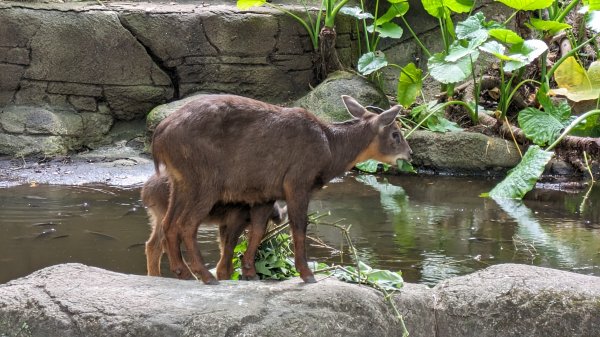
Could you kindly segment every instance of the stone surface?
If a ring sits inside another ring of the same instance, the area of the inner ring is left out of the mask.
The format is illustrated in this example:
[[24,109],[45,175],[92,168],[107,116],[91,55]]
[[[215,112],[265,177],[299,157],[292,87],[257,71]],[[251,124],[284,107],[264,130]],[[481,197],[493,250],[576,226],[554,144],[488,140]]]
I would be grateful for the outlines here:
[[[320,279],[317,284],[305,284],[298,278],[280,282],[254,282],[222,281],[218,286],[205,286],[201,282],[122,274],[77,264],[64,264],[46,268],[0,286],[0,331],[6,333],[17,332],[25,326],[24,335],[49,336],[60,330],[62,336],[163,336],[167,335],[190,336],[400,336],[402,331],[393,311],[384,301],[382,294],[370,288],[341,282],[331,278]],[[469,275],[451,278],[432,288],[422,285],[408,284],[392,298],[411,335],[419,337],[482,337],[503,336],[556,337],[572,336],[595,337],[600,328],[600,278],[551,269],[518,264],[501,264]]]
[[485,337],[490,336],[538,336],[542,337],[565,336],[594,337],[599,335],[600,327],[600,278],[551,269],[513,264],[491,266],[484,270],[470,275],[448,279],[434,287],[437,336]]
[[341,71],[330,75],[326,80],[305,96],[294,103],[295,106],[299,106],[305,108],[326,121],[345,121],[351,119],[341,99],[341,95],[350,95],[364,106],[376,106],[384,109],[389,107],[389,103],[384,93],[362,76],[348,72],[342,72]]
[[5,331],[18,331],[26,322],[28,334],[36,336],[54,335],[58,330],[62,336],[307,336],[397,336],[399,325],[380,294],[372,289],[344,283],[331,279],[322,280],[316,284],[304,284],[298,278],[282,282],[244,282],[226,281],[217,286],[207,286],[195,281],[182,281],[173,279],[121,274],[78,264],[66,264],[46,268],[31,275],[0,286],[0,327]]
[[504,139],[486,136],[480,133],[460,132],[436,133],[428,131],[416,131],[407,139],[413,151],[412,161],[415,166],[436,171],[448,171],[456,173],[483,173],[487,170],[491,170],[511,168],[517,165],[520,160],[520,156],[514,144]]

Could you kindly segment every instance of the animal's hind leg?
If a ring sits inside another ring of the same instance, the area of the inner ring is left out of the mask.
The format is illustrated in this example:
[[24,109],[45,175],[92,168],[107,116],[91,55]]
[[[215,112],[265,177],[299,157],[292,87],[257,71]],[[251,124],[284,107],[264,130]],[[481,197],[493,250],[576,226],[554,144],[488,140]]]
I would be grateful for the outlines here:
[[191,274],[183,260],[180,249],[181,237],[181,229],[184,225],[182,215],[182,211],[185,211],[185,204],[182,204],[181,196],[183,192],[183,189],[176,185],[175,181],[170,181],[170,187],[169,205],[165,216],[162,225],[165,237],[164,245],[169,261],[171,271],[180,279],[187,279],[191,278]]
[[148,276],[160,276],[160,263],[161,257],[163,253],[163,245],[161,241],[163,241],[162,228],[162,224],[159,222],[160,220],[153,219],[153,225],[152,232],[149,239],[145,244],[145,252],[147,263],[147,270]]
[[205,265],[197,241],[197,230],[202,221],[207,217],[214,203],[204,199],[203,201],[192,206],[188,204],[183,214],[182,220],[184,221],[181,230],[181,237],[186,248],[189,265],[191,272],[199,276],[205,284],[218,284],[218,282]]
[[250,232],[247,249],[242,259],[242,280],[257,280],[258,278],[255,267],[255,257],[259,246],[266,231],[267,223],[268,220],[273,211],[273,203],[266,203],[268,204],[256,205],[251,208],[251,223]]

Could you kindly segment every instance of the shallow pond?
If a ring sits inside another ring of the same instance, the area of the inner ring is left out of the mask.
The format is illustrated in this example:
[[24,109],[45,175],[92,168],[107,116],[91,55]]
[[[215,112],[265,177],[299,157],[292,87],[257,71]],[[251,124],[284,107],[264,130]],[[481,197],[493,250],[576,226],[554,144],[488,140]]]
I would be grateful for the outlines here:
[[[584,193],[570,193],[547,190],[535,190],[524,203],[508,202],[500,205],[489,199],[480,198],[479,194],[490,189],[495,182],[479,179],[436,177],[376,177],[368,175],[349,175],[331,183],[323,190],[315,194],[311,203],[311,211],[332,212],[321,221],[328,222],[344,219],[341,224],[352,225],[350,233],[359,254],[370,266],[402,271],[405,280],[433,285],[446,278],[472,272],[494,264],[512,262],[552,267],[587,274],[600,275],[600,187],[596,185],[583,205]],[[120,189],[101,186],[72,187],[37,185],[0,189],[0,283],[29,274],[33,271],[57,263],[78,262],[126,273],[145,274],[145,261],[143,243],[149,235],[147,216],[139,200],[139,189]],[[199,241],[206,260],[213,268],[218,258],[217,230],[215,226],[202,226],[199,235]],[[320,238],[330,247],[339,248],[343,238],[339,230],[321,225],[308,227],[311,236]],[[313,243],[308,249],[311,259],[327,262],[340,262],[340,254],[334,249],[320,247]],[[169,275],[166,257],[163,261],[163,272]]]

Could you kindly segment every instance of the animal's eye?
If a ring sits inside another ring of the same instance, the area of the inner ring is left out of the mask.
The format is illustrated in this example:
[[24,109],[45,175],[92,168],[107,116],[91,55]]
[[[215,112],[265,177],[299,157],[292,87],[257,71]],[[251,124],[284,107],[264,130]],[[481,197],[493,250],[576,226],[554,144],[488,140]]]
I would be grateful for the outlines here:
[[401,135],[399,131],[395,131],[392,133],[392,137],[397,141],[399,141],[401,139]]

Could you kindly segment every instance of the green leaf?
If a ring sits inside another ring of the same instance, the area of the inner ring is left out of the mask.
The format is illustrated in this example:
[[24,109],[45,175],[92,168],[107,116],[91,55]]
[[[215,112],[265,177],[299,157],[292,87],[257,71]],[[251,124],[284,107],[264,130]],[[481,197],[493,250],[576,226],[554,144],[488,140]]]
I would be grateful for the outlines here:
[[526,193],[533,189],[537,181],[543,172],[546,165],[555,154],[551,151],[546,151],[535,145],[531,145],[524,155],[520,163],[508,173],[507,177],[493,188],[489,193],[489,196],[495,199],[522,199]]
[[476,41],[476,46],[480,45],[487,40],[489,35],[486,26],[485,18],[482,12],[476,14],[469,17],[465,20],[457,24],[456,29],[456,37],[459,39],[464,39]]
[[410,63],[401,69],[397,89],[397,102],[405,107],[408,107],[413,104],[416,98],[420,93],[423,84],[422,79],[422,70],[416,67],[415,63]]
[[413,173],[417,173],[411,163],[405,160],[398,160],[397,163],[398,169],[400,172]]
[[434,101],[417,106],[410,111],[410,114],[413,119],[419,123],[423,121],[422,126],[430,130],[431,131],[444,133],[447,132],[462,131],[462,129],[455,123],[448,121],[444,116],[444,112],[442,108],[443,104]]
[[514,9],[519,10],[532,10],[543,9],[551,6],[554,0],[495,0],[502,3]]
[[360,58],[358,62],[358,71],[363,75],[368,75],[374,72],[387,66],[388,63],[383,52],[379,51],[370,52],[363,54]]
[[241,10],[245,10],[249,9],[253,7],[259,7],[264,5],[267,1],[265,0],[238,0],[237,3],[237,8]]
[[432,76],[438,81],[445,84],[456,83],[464,80],[472,73],[472,66],[470,58],[466,57],[453,62],[446,61],[444,53],[436,53],[429,58],[428,63],[428,68]]
[[437,18],[441,18],[445,16],[445,12],[449,10],[453,12],[460,13],[464,13],[469,12],[472,6],[472,3],[467,1],[447,0],[422,0],[423,7],[430,15]]
[[600,10],[600,0],[583,0],[584,5],[588,6],[590,11],[596,11]]
[[368,160],[363,162],[361,162],[356,164],[355,167],[361,171],[368,173],[375,173],[379,170],[378,169],[379,162],[375,160],[371,159]]
[[529,25],[539,31],[547,31],[548,33],[553,35],[563,30],[572,28],[572,26],[568,24],[563,23],[556,21],[548,21],[540,19],[534,18],[532,17],[530,20]]
[[348,7],[344,6],[339,12],[353,17],[360,20],[365,19],[372,19],[374,18],[372,14],[367,12],[363,12],[359,7]]
[[468,56],[471,56],[473,62],[475,62],[479,56],[478,49],[479,45],[484,41],[478,40],[469,41],[465,46],[465,41],[455,40],[449,48],[448,53],[444,60],[448,62],[455,62],[459,60]]
[[479,47],[480,50],[493,55],[500,60],[505,61],[518,61],[518,60],[505,55],[506,47],[505,47],[501,44],[495,41],[489,41]]
[[558,107],[554,107],[550,110],[543,111],[530,107],[520,111],[518,115],[518,123],[528,139],[541,146],[543,146],[553,142],[557,139],[561,132],[561,130],[568,126],[573,119],[570,114],[570,107],[566,102],[562,102]]
[[508,29],[503,29],[498,28],[494,29],[490,29],[488,32],[490,36],[494,38],[500,42],[504,44],[516,44],[523,43],[524,41],[517,33],[513,31]]
[[380,25],[381,26],[376,26],[375,31],[379,33],[380,37],[385,38],[393,38],[397,39],[402,37],[403,33],[403,29],[398,25],[392,22],[387,22]]
[[380,17],[375,21],[375,25],[380,25],[390,21],[397,17],[399,17],[405,15],[408,11],[409,7],[409,3],[407,2],[403,2],[396,4],[392,4],[386,13]]
[[513,45],[509,51],[509,57],[515,59],[514,61],[509,61],[505,63],[504,70],[508,72],[516,70],[525,66],[529,64],[542,54],[548,49],[546,43],[540,40],[534,40],[527,40],[522,43]]
[[255,266],[257,273],[261,274],[265,276],[272,276],[271,270],[267,267],[268,262],[264,260],[260,260],[255,262]]

